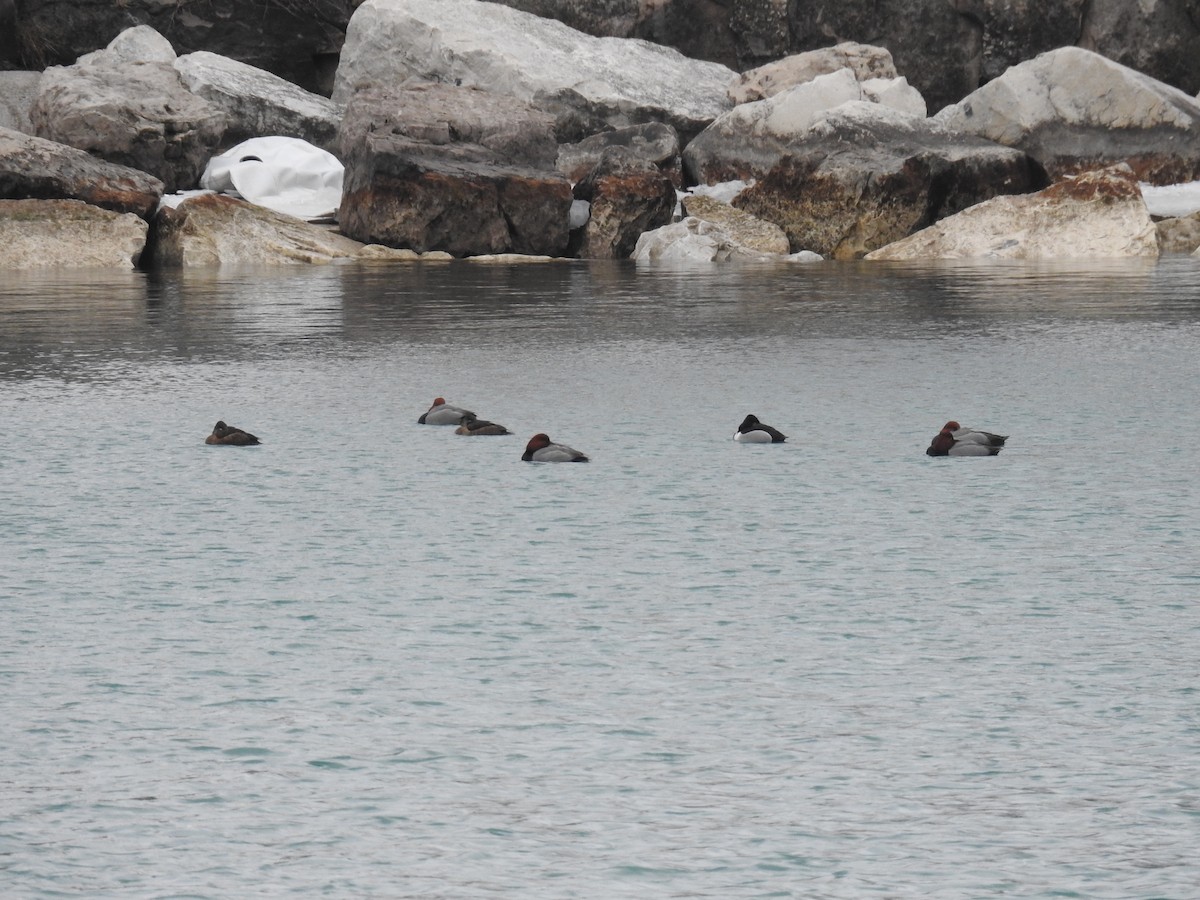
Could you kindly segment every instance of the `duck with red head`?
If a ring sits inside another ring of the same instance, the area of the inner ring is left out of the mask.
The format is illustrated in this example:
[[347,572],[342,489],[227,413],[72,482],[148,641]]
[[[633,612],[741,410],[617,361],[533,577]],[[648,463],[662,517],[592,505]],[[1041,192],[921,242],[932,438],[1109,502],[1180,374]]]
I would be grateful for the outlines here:
[[436,397],[429,409],[419,417],[418,424],[429,425],[458,425],[463,417],[467,415],[474,416],[474,412],[448,404],[443,397]]
[[964,427],[952,419],[946,423],[925,452],[930,456],[996,456],[1004,446],[1007,436]]
[[537,433],[529,440],[522,456],[522,461],[545,462],[588,462],[589,458],[583,453],[565,445],[552,442],[546,433]]
[[228,425],[223,421],[218,421],[211,434],[207,436],[205,443],[211,445],[248,446],[261,444],[260,440],[254,435],[241,429]]

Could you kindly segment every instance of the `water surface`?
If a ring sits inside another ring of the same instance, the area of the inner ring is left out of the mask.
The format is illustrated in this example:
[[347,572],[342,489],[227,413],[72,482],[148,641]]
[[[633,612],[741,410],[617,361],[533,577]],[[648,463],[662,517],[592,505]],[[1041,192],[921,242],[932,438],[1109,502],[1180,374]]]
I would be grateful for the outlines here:
[[[0,874],[7,896],[750,897],[1195,897],[1200,877],[1200,717],[1197,713],[1200,263],[1170,259],[1122,264],[638,268],[630,264],[364,266],[175,274],[8,274],[0,285],[0,411],[8,436],[0,456]],[[997,458],[930,460],[923,449],[947,418],[1013,435]],[[473,441],[415,421],[439,394],[516,432]],[[526,465],[518,457],[535,430],[588,452],[590,465]],[[748,412],[788,433],[784,446],[746,446],[729,438]],[[219,417],[261,436],[258,448],[205,447],[202,440]]]

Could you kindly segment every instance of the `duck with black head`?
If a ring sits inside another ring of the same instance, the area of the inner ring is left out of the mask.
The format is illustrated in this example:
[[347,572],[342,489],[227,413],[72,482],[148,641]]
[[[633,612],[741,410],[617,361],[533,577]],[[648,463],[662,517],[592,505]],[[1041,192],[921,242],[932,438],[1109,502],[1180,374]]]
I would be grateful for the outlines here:
[[733,440],[748,443],[782,443],[786,441],[786,436],[776,429],[763,423],[754,415],[747,415],[733,435]]

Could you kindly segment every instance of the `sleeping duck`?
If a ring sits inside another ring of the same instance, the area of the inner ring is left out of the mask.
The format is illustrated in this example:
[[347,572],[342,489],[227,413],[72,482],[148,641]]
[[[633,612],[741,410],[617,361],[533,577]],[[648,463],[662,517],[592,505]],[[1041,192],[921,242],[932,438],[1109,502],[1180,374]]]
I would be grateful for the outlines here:
[[473,436],[480,435],[507,435],[512,433],[506,427],[489,421],[479,419],[472,413],[467,413],[460,418],[459,425],[455,432],[456,434]]
[[956,421],[951,420],[945,424],[939,433],[932,441],[926,452],[928,456],[993,456],[999,453],[1007,439],[1004,435],[963,427]]
[[552,442],[546,433],[537,433],[529,440],[522,456],[522,461],[545,462],[588,462],[589,458],[581,452],[562,444]]
[[260,444],[260,440],[254,435],[241,429],[228,425],[223,421],[218,421],[211,434],[207,436],[205,443],[212,445],[225,445],[244,446]]
[[774,428],[760,422],[755,415],[747,415],[733,436],[733,440],[741,442],[758,443],[781,443],[786,441],[786,436]]
[[419,417],[418,424],[431,425],[458,425],[464,415],[475,415],[471,411],[447,404],[444,398],[437,396],[429,409]]

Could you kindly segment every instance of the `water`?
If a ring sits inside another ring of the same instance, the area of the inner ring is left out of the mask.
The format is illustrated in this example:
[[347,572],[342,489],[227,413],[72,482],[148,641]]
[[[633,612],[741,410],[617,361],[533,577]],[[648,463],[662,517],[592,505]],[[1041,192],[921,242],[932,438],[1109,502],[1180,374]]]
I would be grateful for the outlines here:
[[[0,888],[5,897],[217,897],[256,896],[612,898],[1200,897],[1200,746],[1199,683],[1200,265],[1187,258],[1149,264],[639,269],[629,265],[339,267],[279,272],[6,275],[0,293],[0,743]],[[998,458],[931,460],[922,450],[947,418],[1013,435]],[[414,422],[439,394],[517,432],[472,440]],[[588,452],[590,465],[529,465],[518,457],[535,430]],[[791,436],[782,446],[736,445],[731,432],[750,411]],[[219,417],[261,436],[259,448],[207,448],[202,440]]]

